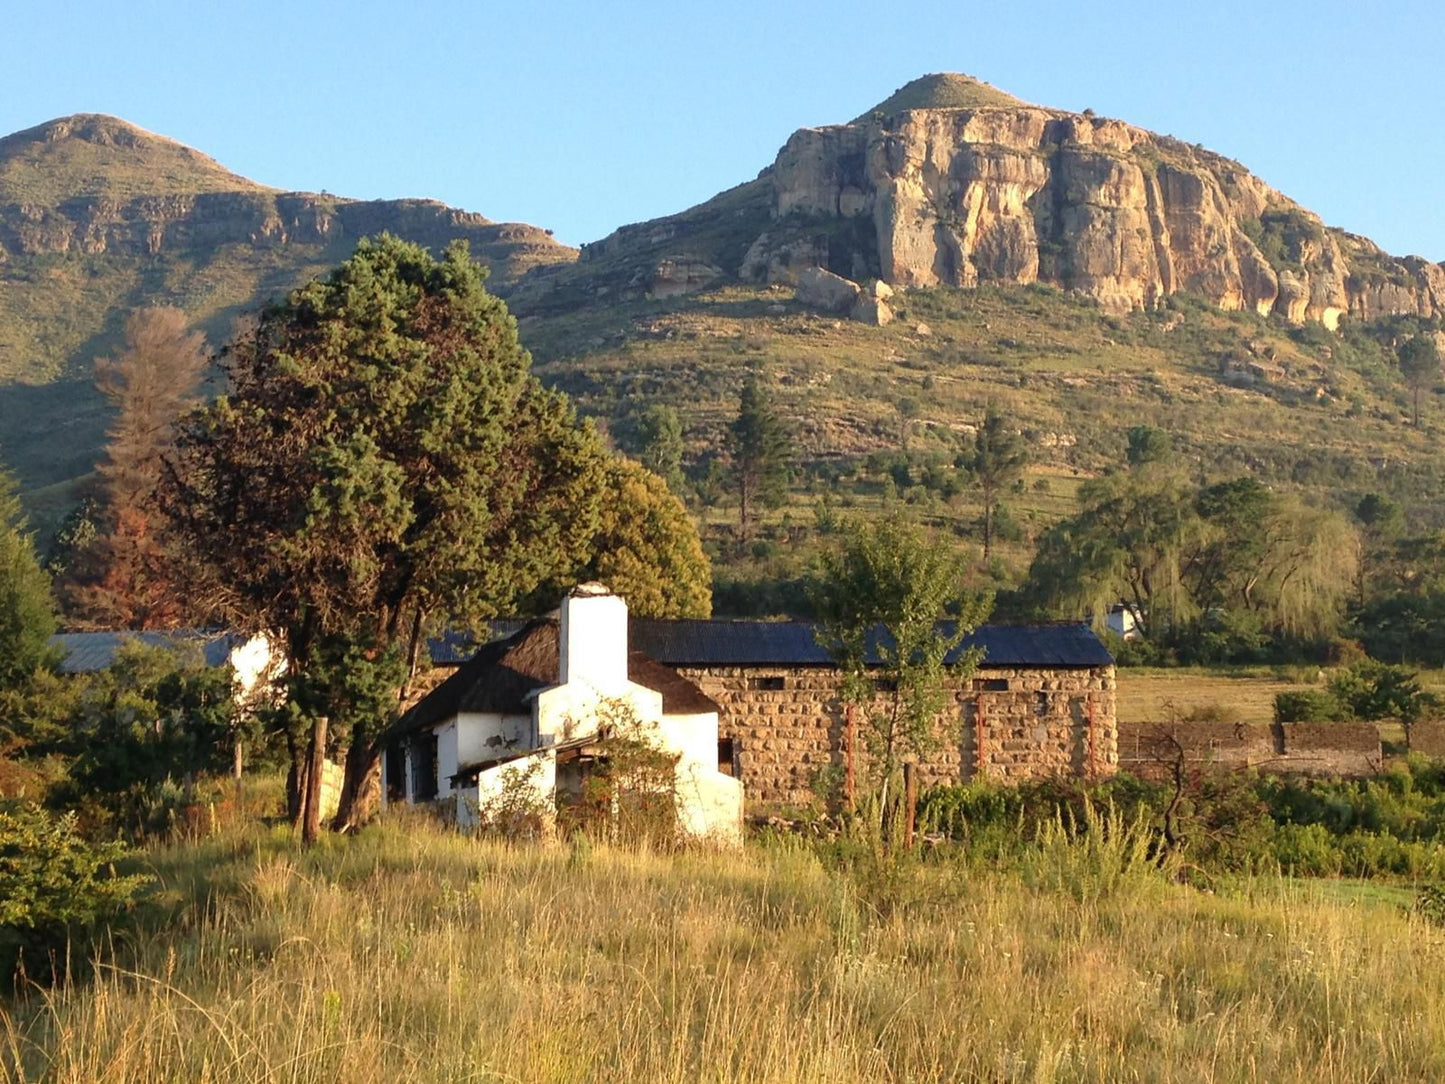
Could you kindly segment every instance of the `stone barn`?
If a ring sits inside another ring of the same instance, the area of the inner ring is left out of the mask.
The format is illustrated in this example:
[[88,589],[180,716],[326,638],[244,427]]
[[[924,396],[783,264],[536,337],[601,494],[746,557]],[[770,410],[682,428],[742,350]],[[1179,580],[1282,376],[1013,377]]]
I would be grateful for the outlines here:
[[[853,731],[839,695],[841,676],[809,623],[711,620],[632,620],[628,623],[631,648],[679,673],[719,707],[717,768],[740,779],[750,806],[796,806],[816,800],[819,780],[845,777],[852,747],[855,772],[863,778],[862,738]],[[959,648],[982,647],[984,657],[975,676],[953,691],[953,704],[939,721],[942,739],[937,752],[919,767],[921,784],[988,778],[1017,781],[1061,775],[1088,778],[1113,774],[1118,764],[1114,659],[1089,627],[1075,624],[982,625]],[[434,658],[442,665],[457,665],[461,654],[453,641],[434,644]]]

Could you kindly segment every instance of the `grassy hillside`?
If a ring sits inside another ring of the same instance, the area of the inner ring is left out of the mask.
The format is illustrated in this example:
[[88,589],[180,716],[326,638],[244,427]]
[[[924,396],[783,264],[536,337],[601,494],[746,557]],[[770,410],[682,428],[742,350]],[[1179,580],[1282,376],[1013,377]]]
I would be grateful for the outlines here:
[[1257,876],[1203,894],[1079,844],[1042,849],[1018,870],[1002,873],[958,855],[887,872],[823,861],[802,844],[755,845],[740,854],[666,854],[585,846],[519,847],[472,841],[418,822],[396,821],[304,854],[284,835],[231,835],[147,854],[159,881],[144,931],[120,940],[93,980],[0,1006],[0,1065],[12,1081],[206,1080],[809,1081],[863,1080],[1327,1082],[1438,1079],[1445,1070],[1445,951],[1437,931],[1407,913],[1408,892]]
[[219,350],[237,317],[345,259],[361,236],[386,230],[438,249],[457,238],[469,240],[474,255],[492,268],[492,286],[501,293],[531,268],[575,259],[576,251],[556,243],[544,230],[520,224],[501,224],[427,200],[355,201],[325,194],[284,193],[235,175],[200,152],[112,117],[81,113],[0,138],[0,460],[16,471],[43,529],[66,504],[98,455],[106,420],[102,402],[91,386],[95,359],[117,349],[126,317],[137,307],[172,304],[185,310]]
[[[719,555],[740,576],[761,576],[805,561],[815,541],[815,504],[826,493],[837,511],[872,513],[895,499],[976,545],[977,495],[945,496],[923,484],[928,463],[950,465],[991,401],[1013,420],[1029,441],[1035,462],[1020,489],[1006,498],[1022,536],[1002,549],[1004,565],[1016,571],[1027,561],[1033,535],[1072,510],[1079,482],[1121,462],[1127,427],[1145,422],[1169,430],[1191,473],[1214,479],[1248,474],[1326,505],[1345,507],[1373,489],[1402,499],[1420,531],[1445,526],[1445,455],[1439,447],[1445,416],[1433,402],[1419,431],[1409,425],[1408,392],[1389,355],[1394,325],[1347,326],[1343,335],[1215,308],[1179,295],[1158,312],[1109,317],[1088,300],[1045,287],[914,290],[895,297],[898,319],[882,329],[810,312],[793,301],[790,288],[729,286],[688,298],[614,303],[523,317],[522,330],[545,379],[568,390],[588,412],[604,417],[624,447],[631,438],[630,417],[651,402],[671,403],[682,417],[695,469],[718,451],[745,371],[756,366],[774,375],[777,398],[800,440],[799,471],[790,501],[772,517],[763,560],[729,549],[726,525],[736,514],[728,499],[698,511]],[[879,461],[904,449],[905,433],[911,468],[900,484]]]

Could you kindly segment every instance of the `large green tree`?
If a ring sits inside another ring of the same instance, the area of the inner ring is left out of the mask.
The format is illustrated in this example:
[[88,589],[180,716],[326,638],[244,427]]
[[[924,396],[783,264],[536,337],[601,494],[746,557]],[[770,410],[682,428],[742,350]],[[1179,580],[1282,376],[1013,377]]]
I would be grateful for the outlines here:
[[916,524],[895,515],[877,522],[851,525],[839,547],[823,554],[823,571],[812,597],[820,622],[819,641],[832,655],[843,673],[842,699],[852,707],[867,755],[871,777],[878,790],[880,817],[886,818],[904,758],[926,756],[945,735],[939,719],[948,702],[951,684],[968,678],[979,661],[975,652],[958,652],[959,644],[990,612],[992,599],[965,591],[960,558],[949,546],[925,535]]
[[281,631],[298,700],[314,718],[329,713],[330,731],[349,747],[338,829],[354,824],[365,809],[383,730],[395,705],[370,691],[405,673],[427,629],[445,623],[473,624],[514,610],[544,583],[563,579],[592,559],[607,492],[607,458],[593,429],[578,422],[566,400],[539,385],[504,304],[484,290],[484,273],[457,244],[436,260],[421,247],[386,236],[362,242],[346,263],[272,306],[225,353],[229,392],[191,418],[181,430],[165,501],[202,576],[199,590],[213,609],[248,628]]

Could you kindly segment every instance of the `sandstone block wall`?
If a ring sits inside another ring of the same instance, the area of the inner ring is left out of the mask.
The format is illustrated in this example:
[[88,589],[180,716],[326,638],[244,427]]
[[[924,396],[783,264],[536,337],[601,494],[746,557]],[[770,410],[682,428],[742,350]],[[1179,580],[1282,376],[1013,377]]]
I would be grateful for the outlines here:
[[[954,690],[951,706],[938,717],[939,747],[920,767],[920,784],[967,781],[980,776],[1018,780],[1066,774],[1083,777],[1111,774],[1118,765],[1114,667],[1091,668],[989,668]],[[720,739],[731,739],[737,771],[749,804],[803,805],[817,799],[819,779],[842,780],[848,761],[849,735],[847,715],[839,693],[841,674],[832,668],[730,667],[682,668],[678,670],[720,705]],[[855,772],[861,786],[868,769],[861,726],[854,726]]]
[[1445,758],[1445,721],[1421,721],[1413,724],[1408,728],[1409,750],[1413,753],[1418,753],[1435,758]]
[[1383,759],[1378,728],[1372,723],[1320,723],[1262,724],[1189,722],[1176,724],[1126,723],[1118,725],[1119,769],[1147,778],[1161,778],[1169,773],[1181,752],[1189,769],[1208,766],[1224,769],[1256,768],[1262,771],[1319,775],[1364,776],[1379,772]]

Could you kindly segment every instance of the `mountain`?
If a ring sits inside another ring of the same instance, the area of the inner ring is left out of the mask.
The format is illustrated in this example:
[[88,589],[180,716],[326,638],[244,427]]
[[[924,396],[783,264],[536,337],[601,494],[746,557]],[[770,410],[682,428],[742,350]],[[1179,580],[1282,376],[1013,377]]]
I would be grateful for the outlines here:
[[135,306],[173,304],[191,313],[217,346],[224,341],[234,317],[341,261],[360,237],[385,230],[436,248],[460,237],[491,270],[490,287],[503,294],[532,267],[574,261],[577,253],[535,226],[500,223],[426,199],[359,201],[326,194],[283,192],[238,176],[196,150],[109,116],[85,114],[57,119],[0,139],[0,456],[17,467],[29,488],[60,482],[88,472],[100,444],[105,421],[102,405],[90,386],[94,358],[116,347],[125,317]]
[[[271,190],[230,173],[202,154],[108,117],[71,117],[0,140],[0,457],[20,471],[29,506],[44,530],[67,508],[98,453],[106,418],[90,377],[132,307],[158,302],[184,306],[219,345],[235,315],[342,260],[358,236],[383,228],[435,246],[461,235],[490,266],[546,381],[565,390],[628,448],[639,409],[654,402],[675,405],[684,426],[688,465],[701,476],[720,449],[745,371],[765,369],[799,440],[798,479],[788,503],[744,554],[729,539],[727,501],[698,510],[722,574],[721,612],[763,605],[728,580],[784,579],[808,559],[809,529],[820,494],[864,515],[902,499],[937,524],[972,538],[977,508],[951,467],[988,403],[996,405],[1028,439],[1035,462],[1009,501],[1010,539],[1000,547],[1005,576],[1019,572],[1040,529],[1073,509],[1078,484],[1119,462],[1126,428],[1143,422],[1167,429],[1192,473],[1213,478],[1246,475],[1339,508],[1374,490],[1397,497],[1420,529],[1445,527],[1445,411],[1427,401],[1422,427],[1410,427],[1410,393],[1393,358],[1404,337],[1439,330],[1445,299],[1440,265],[1389,256],[1364,239],[1333,228],[1221,155],[1120,122],[1031,105],[963,75],[933,75],[910,83],[852,122],[797,131],[758,176],[682,213],[623,227],[576,253],[535,227],[496,223],[428,201],[363,202]],[[827,289],[852,304],[825,307]]]
[[1046,284],[1092,297],[1109,313],[1151,308],[1177,292],[1201,296],[1221,308],[1321,322],[1333,330],[1345,314],[1364,320],[1403,312],[1432,318],[1445,311],[1445,268],[1420,258],[1393,259],[1366,239],[1333,228],[1232,161],[1196,146],[1115,120],[1030,105],[965,75],[939,74],[915,80],[851,123],[798,130],[758,178],[678,216],[627,227],[584,249],[575,269],[539,279],[556,294],[526,298],[538,311],[573,304],[586,295],[665,297],[726,281],[793,284],[800,269],[819,266],[854,280],[876,278],[896,287]]

